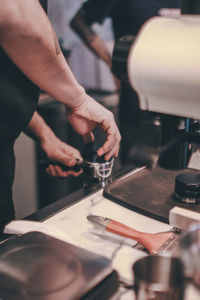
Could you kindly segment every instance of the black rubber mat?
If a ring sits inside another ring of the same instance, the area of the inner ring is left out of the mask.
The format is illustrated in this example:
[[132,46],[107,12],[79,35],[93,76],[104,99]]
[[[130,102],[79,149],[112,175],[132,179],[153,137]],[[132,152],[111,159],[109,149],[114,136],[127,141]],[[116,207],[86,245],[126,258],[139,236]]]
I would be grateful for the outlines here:
[[104,196],[109,199],[135,211],[143,214],[163,222],[168,223],[169,217],[169,211],[175,206],[177,206],[188,209],[193,211],[200,212],[200,204],[187,204],[179,202],[174,193],[175,178],[178,174],[191,172],[194,173],[200,173],[199,171],[189,169],[179,170],[167,170],[157,167],[153,170],[145,168],[123,179],[116,180],[104,189]]

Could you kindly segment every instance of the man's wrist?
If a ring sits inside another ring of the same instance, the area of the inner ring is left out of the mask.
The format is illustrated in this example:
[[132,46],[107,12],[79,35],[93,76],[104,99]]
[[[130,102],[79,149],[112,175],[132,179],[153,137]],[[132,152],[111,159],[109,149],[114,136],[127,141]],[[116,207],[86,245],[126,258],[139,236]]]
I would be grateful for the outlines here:
[[45,129],[43,129],[37,137],[38,139],[40,144],[43,144],[50,141],[51,139],[56,137],[54,133],[51,129],[50,127],[45,127]]
[[49,138],[50,137],[55,136],[54,132],[52,130],[47,124],[41,116],[36,112],[35,112],[27,128],[29,128],[28,129],[34,137],[39,143],[43,143],[47,141]]
[[75,111],[87,101],[88,96],[85,91],[85,89],[81,86],[79,86],[79,87],[75,89],[74,87],[72,90],[72,92],[69,97],[68,95],[67,98],[64,104],[65,104],[67,110],[70,111]]

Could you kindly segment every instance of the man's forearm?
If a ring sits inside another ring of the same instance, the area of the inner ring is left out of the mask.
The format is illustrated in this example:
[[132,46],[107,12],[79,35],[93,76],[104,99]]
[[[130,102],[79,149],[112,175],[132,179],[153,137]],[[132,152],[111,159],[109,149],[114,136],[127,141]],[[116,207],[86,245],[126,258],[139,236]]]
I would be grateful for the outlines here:
[[39,115],[37,111],[36,111],[33,116],[27,127],[27,130],[24,132],[26,133],[31,137],[40,143],[42,143],[49,139],[49,137],[55,136],[54,132],[52,130],[47,124],[43,118]]
[[111,56],[104,41],[98,36],[95,36],[95,37],[91,43],[90,42],[90,47],[95,54],[96,54],[98,58],[102,59],[108,66],[110,69],[112,66],[112,61]]
[[74,77],[64,57],[59,48],[57,39],[50,23],[45,13],[41,7],[38,0],[14,0],[10,1],[6,0],[1,0],[0,17],[0,45],[11,59],[28,78],[41,88],[58,100],[64,103],[70,107],[74,107],[78,106],[85,101],[85,91],[78,83]]
[[91,26],[92,25],[89,25],[87,21],[87,17],[83,9],[80,9],[71,21],[70,23],[71,27],[85,44],[97,57],[101,59],[111,68],[111,56],[107,48],[105,43],[101,38],[101,37],[96,34],[93,30]]

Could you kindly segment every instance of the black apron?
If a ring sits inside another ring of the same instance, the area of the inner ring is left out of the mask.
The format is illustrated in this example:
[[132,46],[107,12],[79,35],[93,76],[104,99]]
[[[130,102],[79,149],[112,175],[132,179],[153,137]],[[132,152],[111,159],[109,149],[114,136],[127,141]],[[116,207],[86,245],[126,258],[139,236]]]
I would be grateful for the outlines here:
[[[12,198],[12,189],[14,174],[15,161],[13,148],[15,140],[26,127],[30,121],[36,108],[39,96],[39,88],[30,81],[16,66],[9,58],[1,47],[0,49],[0,230],[2,230],[5,224],[9,221],[14,218],[14,208]],[[46,1],[41,1],[44,8],[46,8]]]

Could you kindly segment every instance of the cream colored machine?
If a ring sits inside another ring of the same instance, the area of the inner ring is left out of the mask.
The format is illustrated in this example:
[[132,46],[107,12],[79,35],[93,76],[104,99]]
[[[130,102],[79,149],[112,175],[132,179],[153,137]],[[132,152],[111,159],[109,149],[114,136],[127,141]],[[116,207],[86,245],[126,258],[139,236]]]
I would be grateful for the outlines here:
[[[129,37],[122,38],[123,47],[119,46],[114,50],[113,63],[113,70],[119,75],[121,71],[123,78],[127,69],[127,77],[134,90],[138,93],[141,109],[161,113],[195,119],[200,119],[200,6],[199,1],[183,1],[182,6],[182,13],[180,19],[169,19],[162,17],[155,17],[146,22],[140,31],[137,37],[133,40]],[[123,58],[126,62],[126,68],[122,65]]]
[[130,51],[128,58],[128,77],[132,86],[137,92],[139,96],[141,109],[178,116],[182,116],[191,118],[200,119],[200,15],[195,16],[187,15],[183,15],[178,19],[168,19],[157,17],[152,19],[144,25]]

